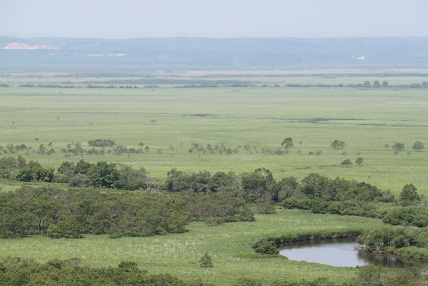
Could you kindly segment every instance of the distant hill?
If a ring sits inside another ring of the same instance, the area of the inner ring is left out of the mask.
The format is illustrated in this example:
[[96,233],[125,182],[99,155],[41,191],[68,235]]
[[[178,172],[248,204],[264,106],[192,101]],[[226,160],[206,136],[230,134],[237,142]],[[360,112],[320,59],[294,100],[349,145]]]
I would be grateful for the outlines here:
[[426,69],[428,65],[428,38],[314,38],[308,39],[294,38],[161,38],[122,39],[118,40],[102,39],[54,38],[24,38],[0,37],[0,68],[63,67],[95,67],[112,66],[135,67],[147,69],[309,69]]

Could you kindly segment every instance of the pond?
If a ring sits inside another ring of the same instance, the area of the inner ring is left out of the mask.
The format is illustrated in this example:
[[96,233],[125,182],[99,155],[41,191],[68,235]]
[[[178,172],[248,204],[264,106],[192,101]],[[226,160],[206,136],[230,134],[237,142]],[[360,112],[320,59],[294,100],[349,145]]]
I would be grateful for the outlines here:
[[362,266],[372,264],[394,267],[407,267],[414,266],[424,268],[428,268],[428,262],[408,259],[392,255],[384,255],[360,252],[354,247],[359,245],[357,242],[350,240],[324,240],[320,241],[315,241],[287,244],[279,253],[291,260],[312,262],[334,266],[345,267],[351,267]]

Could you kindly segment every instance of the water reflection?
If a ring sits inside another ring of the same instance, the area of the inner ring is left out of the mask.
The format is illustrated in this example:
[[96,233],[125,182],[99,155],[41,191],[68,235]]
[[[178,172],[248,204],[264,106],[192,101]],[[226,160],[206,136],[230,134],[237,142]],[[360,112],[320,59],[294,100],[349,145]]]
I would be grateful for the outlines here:
[[427,267],[428,263],[424,261],[414,260],[409,260],[393,255],[383,255],[361,252],[360,252],[354,248],[359,245],[357,242],[350,240],[325,240],[321,241],[316,241],[288,244],[280,251],[280,254],[286,256],[291,260],[312,262],[334,266],[349,267],[363,266],[365,265],[374,264],[392,267],[408,267],[412,266],[423,267]]

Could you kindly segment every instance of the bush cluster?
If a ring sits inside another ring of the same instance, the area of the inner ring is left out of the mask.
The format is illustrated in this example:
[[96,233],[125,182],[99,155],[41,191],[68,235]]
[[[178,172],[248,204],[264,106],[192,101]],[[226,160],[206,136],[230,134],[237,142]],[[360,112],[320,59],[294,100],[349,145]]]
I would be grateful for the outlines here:
[[423,248],[428,246],[427,237],[428,233],[428,229],[424,229],[412,227],[382,227],[384,228],[370,230],[363,232],[358,238],[358,242],[363,245],[365,251],[372,252],[381,252],[388,251],[392,252],[396,249],[412,246]]
[[14,192],[0,193],[0,237],[14,237],[43,234],[53,238],[67,237],[72,238],[78,238],[85,234],[108,234],[113,237],[126,236],[147,236],[170,233],[181,233],[185,231],[185,226],[189,221],[189,214],[185,209],[185,203],[182,198],[163,195],[155,195],[144,193],[127,192],[119,193],[110,192],[106,193],[98,190],[78,189],[63,190],[55,188],[34,188],[24,187]]
[[80,259],[76,258],[65,260],[54,259],[44,263],[39,263],[34,261],[17,258],[8,258],[0,261],[0,285],[10,286],[37,285],[130,285],[140,285],[155,286],[159,285],[198,286],[211,285],[200,280],[196,281],[185,282],[177,277],[167,273],[159,274],[150,274],[146,271],[138,268],[136,262],[124,261],[115,267],[99,268],[92,268],[82,265]]
[[211,224],[235,221],[249,221],[254,220],[254,213],[245,204],[244,200],[227,193],[219,194],[210,194],[182,193],[178,194],[164,193],[132,192],[106,192],[96,189],[74,189],[64,190],[52,187],[38,188],[23,187],[15,192],[0,193],[0,237],[22,237],[30,235],[46,235],[53,238],[80,238],[84,234],[108,234],[112,237],[129,236],[143,236],[160,235],[170,233],[181,233],[185,231],[186,224],[193,220],[204,221]]

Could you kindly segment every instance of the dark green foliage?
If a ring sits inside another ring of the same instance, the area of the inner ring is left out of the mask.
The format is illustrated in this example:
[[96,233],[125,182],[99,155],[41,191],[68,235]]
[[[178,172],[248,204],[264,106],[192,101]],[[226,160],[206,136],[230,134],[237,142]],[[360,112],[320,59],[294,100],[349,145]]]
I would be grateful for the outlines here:
[[294,147],[293,141],[292,138],[288,137],[286,138],[285,138],[281,144],[287,153],[290,148]]
[[211,192],[215,192],[219,191],[230,192],[239,190],[240,186],[239,181],[236,175],[232,172],[224,173],[226,172],[217,172],[211,176],[210,180],[208,184],[208,187]]
[[428,226],[428,209],[421,207],[397,207],[387,211],[383,218],[383,222],[394,225],[411,225],[421,227]]
[[54,169],[52,168],[45,168],[40,165],[40,163],[33,161],[29,161],[26,165],[26,166],[20,169],[16,176],[16,180],[29,182],[30,181],[40,181],[51,182],[53,181],[54,173]]
[[281,181],[277,182],[276,187],[277,195],[277,199],[278,201],[282,201],[288,198],[293,196],[297,196],[299,193],[297,189],[299,183],[298,183],[296,178],[294,177],[286,177],[281,179]]
[[267,169],[263,168],[260,168],[251,173],[246,173],[242,174],[241,179],[241,186],[245,196],[247,202],[255,202],[258,198],[262,197],[265,193],[269,193],[274,194],[271,198],[275,199],[276,183],[271,172]]
[[87,174],[90,181],[93,186],[98,187],[108,187],[106,188],[112,187],[115,182],[119,179],[119,173],[116,168],[116,164],[112,163],[108,163],[104,161],[98,162],[90,167]]
[[201,267],[213,267],[213,264],[211,256],[207,253],[206,253],[200,258],[199,263]]
[[76,172],[78,174],[87,174],[92,166],[92,164],[88,162],[83,161],[85,160],[81,160],[76,163],[75,173]]
[[[87,187],[93,185],[93,184],[90,180],[87,175],[83,174],[77,174],[66,180],[63,181],[65,182],[69,182],[69,186],[72,187]],[[58,182],[60,182],[59,179]],[[58,177],[57,175],[56,178]]]
[[385,213],[382,209],[382,205],[393,203],[394,199],[390,192],[380,190],[376,187],[366,183],[346,180],[338,178],[332,179],[316,174],[310,174],[303,179],[301,184],[289,189],[289,196],[280,202],[284,207],[291,208],[307,209],[317,213],[332,213],[344,215],[353,215],[373,217],[377,217],[382,218]]
[[115,285],[123,286],[128,285],[141,285],[154,286],[165,285],[186,286],[197,285],[201,286],[208,285],[202,281],[194,282],[185,282],[176,277],[166,273],[153,275],[139,269],[136,263],[127,261],[121,262],[118,267],[98,268],[89,268],[80,264],[80,260],[76,258],[72,258],[68,260],[60,260],[56,259],[43,263],[39,263],[29,260],[25,260],[18,258],[8,258],[0,262],[0,285],[9,286],[40,285]]
[[421,199],[417,192],[417,191],[416,187],[412,184],[406,184],[405,186],[404,184],[402,191],[399,196],[399,201],[402,206],[408,206],[415,205],[419,203]]
[[167,173],[166,186],[166,190],[170,192],[174,192],[185,191],[190,190],[191,180],[191,174],[188,174],[182,171],[180,171],[174,168],[175,169],[173,169]]
[[401,143],[397,142],[391,147],[393,148],[395,152],[399,152],[404,150],[405,148],[405,147],[404,143]]
[[390,269],[383,267],[375,265],[370,265],[368,266],[364,266],[359,268],[359,272],[353,280],[352,285],[359,286],[383,286],[381,285],[390,286],[399,286],[403,285],[410,286],[417,286],[428,285],[428,280],[421,273],[419,269],[413,268],[408,269],[406,268],[400,269],[396,268],[394,269]]
[[245,221],[254,221],[254,213],[248,205],[246,205],[244,200],[230,193],[224,192],[211,193],[209,192],[201,194],[192,192],[185,194],[186,202],[186,208],[188,211],[190,216],[193,220],[204,221],[210,224],[219,224],[224,222]]
[[378,252],[385,251],[386,248],[391,247],[397,249],[410,246],[423,247],[427,247],[427,242],[426,237],[428,233],[426,229],[423,229],[411,227],[393,227],[389,226],[378,229],[365,231],[358,238],[358,242],[363,245],[365,251],[372,252]]
[[257,242],[252,246],[255,251],[256,252],[260,254],[274,255],[279,253],[279,251],[275,244],[275,242],[267,239],[263,239]]
[[423,151],[424,149],[424,144],[421,142],[417,141],[417,143],[416,141],[412,147],[413,150],[418,151]]
[[139,170],[135,170],[133,169],[129,166],[124,165],[120,165],[118,169],[118,173],[119,175],[118,177],[113,184],[114,187],[118,189],[132,190],[143,189],[145,186],[145,182],[147,178],[147,175],[144,169],[142,168]]
[[241,277],[232,285],[235,286],[261,286],[263,285],[259,282],[253,279],[242,277]]
[[77,238],[84,234],[108,234],[112,237],[131,236],[143,236],[160,235],[170,233],[181,233],[186,231],[185,226],[191,220],[203,221],[213,224],[236,221],[254,221],[254,214],[241,198],[231,193],[224,192],[212,193],[165,193],[151,194],[144,192],[103,192],[92,189],[76,189],[62,190],[54,188],[22,188],[14,192],[0,193],[0,237],[12,237],[42,234],[55,238],[65,237]]
[[239,181],[233,172],[226,173],[222,172],[216,172],[213,176],[207,171],[201,171],[197,173],[184,172],[174,168],[167,173],[167,177],[165,187],[167,191],[172,192],[190,191],[197,192],[205,192],[209,191],[213,192],[222,191],[232,192],[240,189]]
[[350,159],[346,159],[342,161],[341,164],[342,166],[346,166],[347,167],[352,165],[352,161]]
[[244,205],[239,209],[238,216],[238,220],[241,221],[253,221],[255,220],[254,213],[248,205]]
[[256,200],[255,206],[256,212],[262,214],[274,214],[277,212],[273,203],[272,196],[270,193],[265,193],[265,194]]
[[116,144],[115,143],[113,140],[97,139],[96,140],[92,140],[88,141],[88,145],[95,147],[112,147]]
[[76,221],[72,220],[66,220],[64,221],[58,221],[57,223],[49,225],[47,232],[47,236],[51,238],[83,238],[82,234],[84,230],[83,226]]
[[170,233],[180,233],[186,231],[185,226],[189,220],[189,216],[185,209],[184,201],[178,197],[169,196],[160,194],[156,195],[125,193],[120,194],[112,193],[102,193],[96,190],[62,190],[51,188],[22,188],[13,193],[0,193],[0,237],[13,237],[37,234],[45,234],[54,238],[65,237],[76,238],[86,233],[95,234],[101,234],[106,233],[116,237],[121,236],[146,236]]
[[339,140],[335,140],[331,143],[331,147],[334,149],[342,149],[346,147],[348,145],[343,141]]
[[363,165],[364,161],[363,157],[358,157],[355,162],[357,166],[358,165]]
[[26,166],[26,164],[25,159],[20,156],[16,159],[12,157],[4,157],[0,158],[0,178],[12,178],[12,175],[19,170]]

